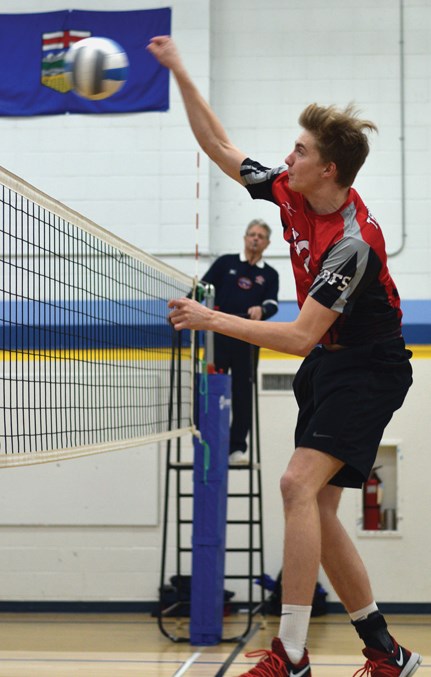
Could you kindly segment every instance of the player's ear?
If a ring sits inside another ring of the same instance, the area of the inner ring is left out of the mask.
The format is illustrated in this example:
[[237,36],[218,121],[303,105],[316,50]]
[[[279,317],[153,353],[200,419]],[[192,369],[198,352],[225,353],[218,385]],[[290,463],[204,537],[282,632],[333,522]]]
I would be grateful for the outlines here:
[[337,173],[337,168],[335,163],[333,162],[329,162],[324,166],[323,173],[326,178],[333,177],[335,177]]

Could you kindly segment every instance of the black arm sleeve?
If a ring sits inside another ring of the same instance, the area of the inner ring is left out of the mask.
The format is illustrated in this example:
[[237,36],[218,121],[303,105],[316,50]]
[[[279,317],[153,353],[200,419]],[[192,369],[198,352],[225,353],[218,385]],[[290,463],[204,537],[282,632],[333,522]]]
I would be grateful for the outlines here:
[[247,158],[242,162],[240,173],[244,181],[246,188],[253,199],[264,199],[276,203],[272,193],[272,185],[275,179],[282,173],[287,170],[287,166],[283,165],[279,167],[271,169],[264,166],[257,162]]
[[268,319],[274,315],[278,312],[278,299],[279,281],[279,277],[278,272],[274,269],[270,267],[271,273],[271,278],[266,291],[266,297],[262,303],[262,312],[263,314],[262,319],[264,320]]

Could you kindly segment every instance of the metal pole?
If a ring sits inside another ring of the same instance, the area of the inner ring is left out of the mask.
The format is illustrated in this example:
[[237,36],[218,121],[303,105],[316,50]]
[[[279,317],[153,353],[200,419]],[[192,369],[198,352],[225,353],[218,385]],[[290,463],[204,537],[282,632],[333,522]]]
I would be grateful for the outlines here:
[[[214,332],[210,331],[206,331],[205,334],[204,341],[205,359],[207,364],[213,365],[215,357],[214,354]],[[204,288],[204,299],[207,307],[214,310],[215,293],[215,289],[214,285],[205,283]]]

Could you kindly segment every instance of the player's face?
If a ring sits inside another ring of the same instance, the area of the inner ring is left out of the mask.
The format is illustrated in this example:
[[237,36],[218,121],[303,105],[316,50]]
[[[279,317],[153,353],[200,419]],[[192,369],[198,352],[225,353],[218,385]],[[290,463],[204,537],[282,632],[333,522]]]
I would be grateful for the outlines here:
[[267,233],[265,229],[260,226],[256,225],[251,227],[244,237],[245,243],[245,247],[246,253],[257,255],[261,255],[268,245],[269,241]]
[[321,186],[322,178],[322,174],[326,166],[323,162],[317,149],[314,137],[310,132],[304,130],[300,135],[293,150],[285,159],[285,161],[289,168],[289,187],[293,190],[301,193],[306,196],[310,195]]

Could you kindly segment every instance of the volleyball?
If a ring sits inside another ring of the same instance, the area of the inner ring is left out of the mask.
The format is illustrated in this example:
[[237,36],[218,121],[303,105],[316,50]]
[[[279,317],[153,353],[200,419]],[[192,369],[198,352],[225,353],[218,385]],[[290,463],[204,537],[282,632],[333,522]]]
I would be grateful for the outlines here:
[[123,47],[111,39],[99,37],[91,37],[77,41],[67,52],[65,58],[65,75],[74,92],[80,96],[92,100],[100,100],[110,97],[122,88],[127,78],[129,63],[127,55]]

